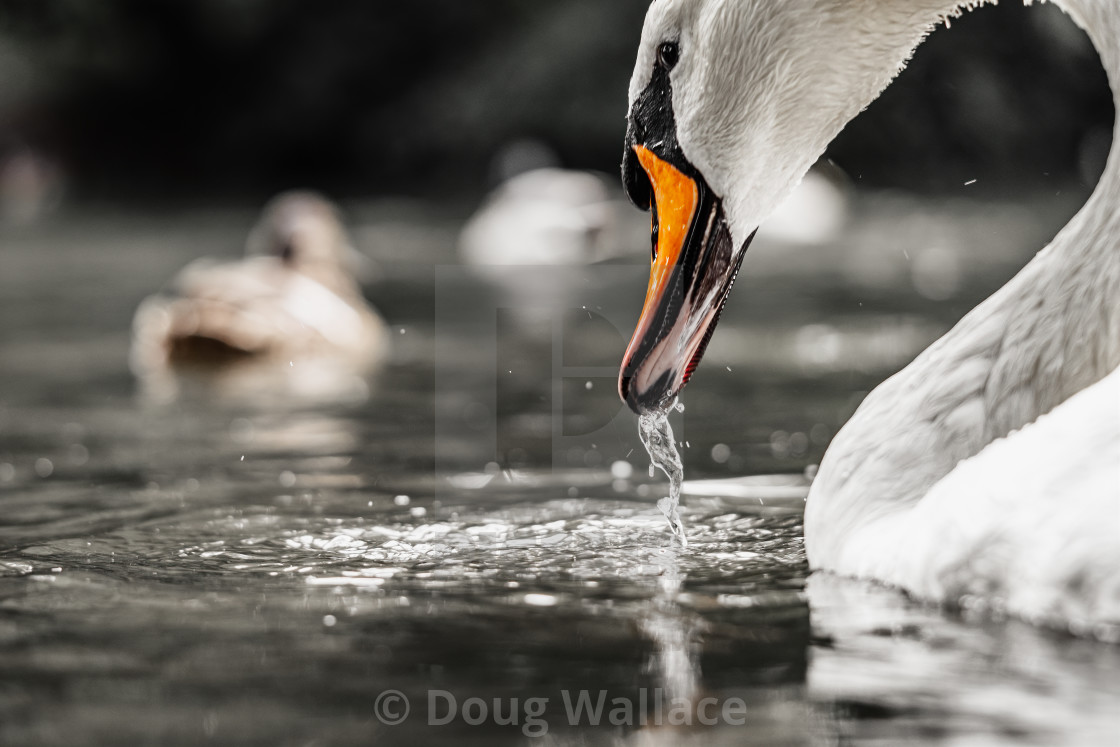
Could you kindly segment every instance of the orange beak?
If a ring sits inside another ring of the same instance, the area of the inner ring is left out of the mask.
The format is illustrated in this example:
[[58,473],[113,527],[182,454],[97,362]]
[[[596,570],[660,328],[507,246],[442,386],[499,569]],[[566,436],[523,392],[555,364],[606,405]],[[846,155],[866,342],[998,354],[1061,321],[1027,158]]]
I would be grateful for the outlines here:
[[642,312],[624,357],[619,383],[619,394],[636,413],[670,407],[699,362],[733,282],[743,252],[735,252],[719,203],[700,177],[690,177],[643,145],[632,145],[633,155],[652,187],[652,228],[654,247],[650,276]]

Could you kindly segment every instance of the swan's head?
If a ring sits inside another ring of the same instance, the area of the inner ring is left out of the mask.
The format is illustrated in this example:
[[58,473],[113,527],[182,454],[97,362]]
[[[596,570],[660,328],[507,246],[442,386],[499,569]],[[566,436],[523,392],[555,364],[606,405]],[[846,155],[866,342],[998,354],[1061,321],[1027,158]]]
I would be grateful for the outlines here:
[[701,358],[751,238],[762,221],[788,196],[831,139],[886,86],[936,19],[936,11],[915,9],[924,3],[873,0],[654,0],[648,12],[629,92],[628,126],[622,171],[626,193],[638,207],[652,210],[652,267],[644,308],[623,361],[619,384],[621,396],[637,413],[664,408],[676,398]]

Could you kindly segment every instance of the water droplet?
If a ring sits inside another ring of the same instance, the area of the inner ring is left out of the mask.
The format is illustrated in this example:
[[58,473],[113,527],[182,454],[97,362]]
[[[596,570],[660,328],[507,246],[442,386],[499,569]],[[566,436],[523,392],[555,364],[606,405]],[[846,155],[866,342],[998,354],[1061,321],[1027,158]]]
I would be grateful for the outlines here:
[[421,518],[427,515],[427,509],[421,506],[418,506],[410,508],[410,515],[415,518]]
[[293,472],[287,470],[280,472],[279,479],[280,484],[284,487],[293,487],[296,483],[296,477]]
[[589,380],[585,384],[585,390],[589,390],[593,389],[593,382]]
[[40,457],[35,461],[34,468],[37,475],[42,478],[47,478],[54,472],[54,464],[48,459],[44,457]]
[[790,435],[789,442],[789,447],[790,451],[793,456],[801,456],[805,454],[809,444],[809,439],[807,435],[801,432],[796,432]]
[[402,495],[394,496],[394,501],[395,505],[400,506],[405,506],[409,505],[411,498],[407,495]]
[[612,463],[610,469],[612,477],[624,480],[630,478],[633,473],[633,466],[628,462],[623,460],[619,460]]
[[731,449],[727,444],[719,443],[712,447],[711,452],[711,459],[718,464],[723,464],[727,462],[731,455]]
[[328,614],[323,617],[322,621],[324,626],[329,627],[333,627],[337,623],[337,619],[335,616]]

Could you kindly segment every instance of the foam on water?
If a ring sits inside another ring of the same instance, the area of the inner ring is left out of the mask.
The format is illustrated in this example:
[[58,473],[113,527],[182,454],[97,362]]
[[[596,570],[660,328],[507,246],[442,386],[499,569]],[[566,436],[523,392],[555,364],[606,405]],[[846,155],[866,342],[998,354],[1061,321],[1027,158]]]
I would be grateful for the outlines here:
[[683,405],[675,404],[669,408],[641,414],[639,418],[639,435],[654,465],[665,473],[670,481],[670,495],[660,500],[657,505],[669,522],[670,528],[683,547],[687,547],[687,538],[679,513],[679,504],[683,479],[683,465],[676,444],[668,416],[669,412],[674,409],[683,410]]

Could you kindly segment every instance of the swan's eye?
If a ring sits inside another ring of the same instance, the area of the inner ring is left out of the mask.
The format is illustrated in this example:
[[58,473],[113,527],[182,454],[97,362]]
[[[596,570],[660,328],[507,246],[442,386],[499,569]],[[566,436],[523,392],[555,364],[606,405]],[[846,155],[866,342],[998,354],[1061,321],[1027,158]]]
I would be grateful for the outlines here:
[[662,42],[657,49],[657,62],[659,66],[666,70],[670,70],[676,65],[679,60],[680,52],[678,42]]

